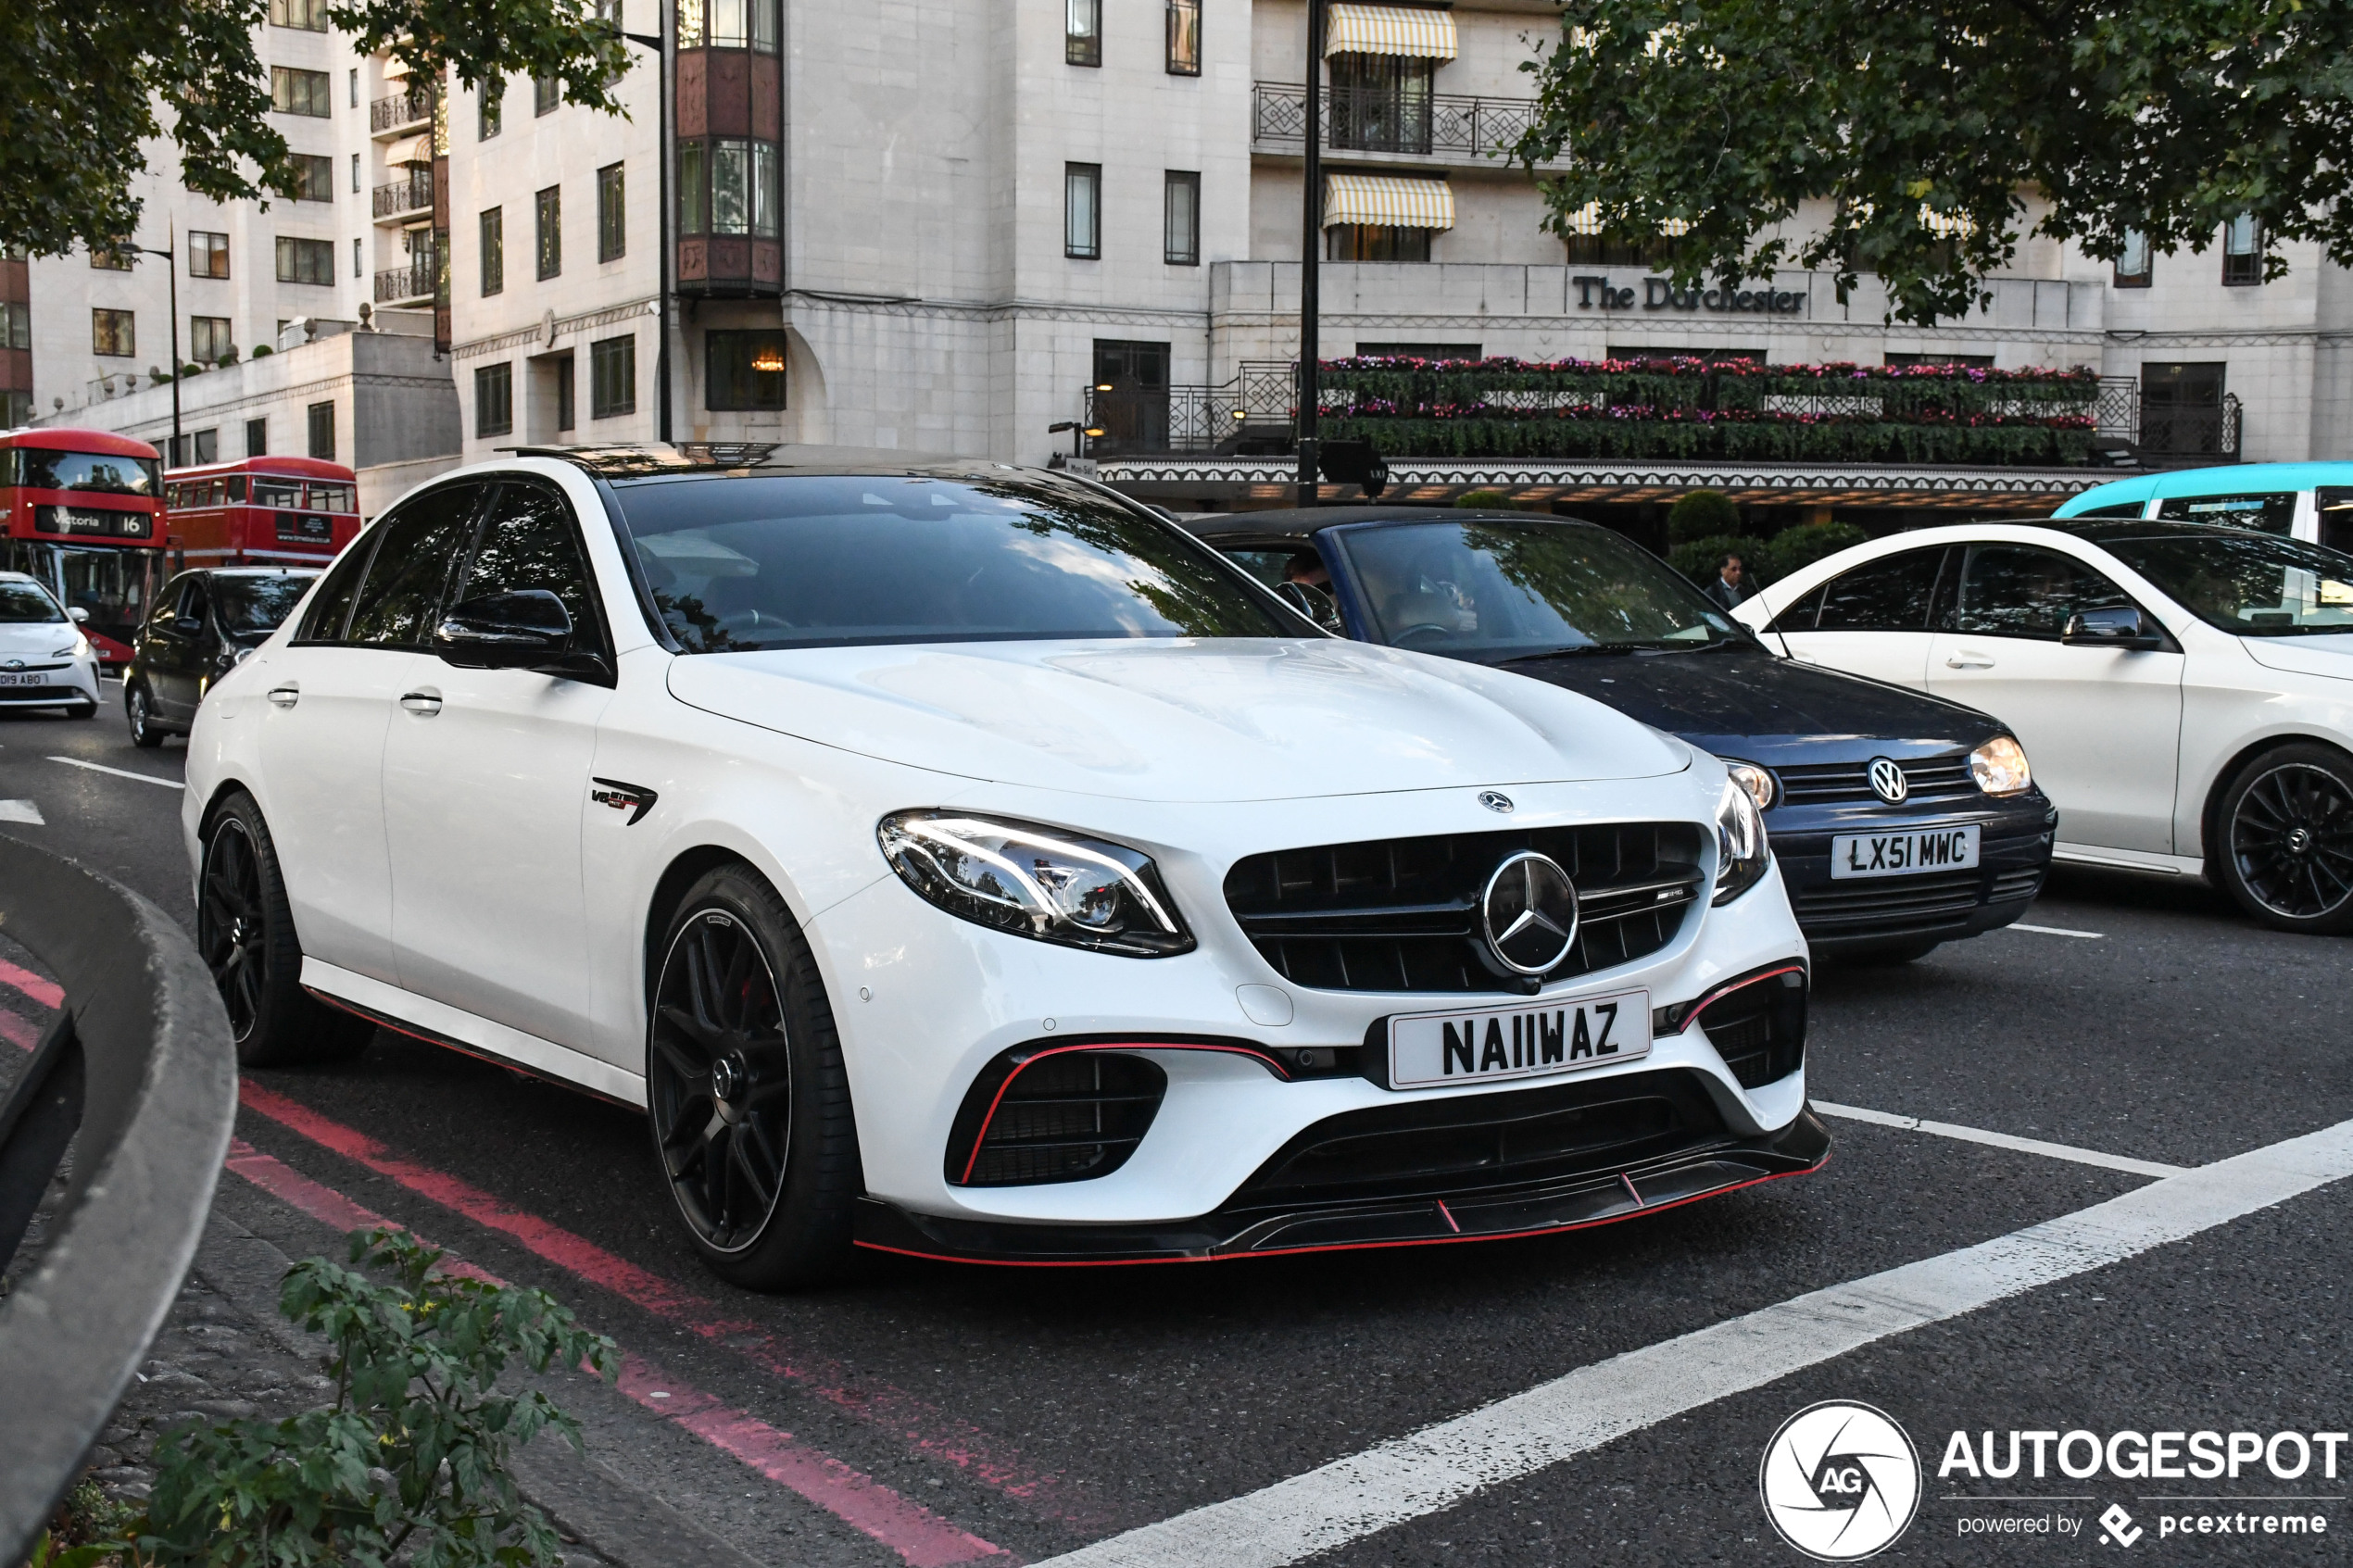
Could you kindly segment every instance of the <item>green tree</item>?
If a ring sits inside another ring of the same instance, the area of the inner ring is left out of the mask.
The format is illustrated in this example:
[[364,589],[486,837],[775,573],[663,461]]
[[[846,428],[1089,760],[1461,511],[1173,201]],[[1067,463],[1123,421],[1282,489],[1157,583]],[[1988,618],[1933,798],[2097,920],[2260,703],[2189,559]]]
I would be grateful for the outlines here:
[[1741,515],[1736,505],[1719,491],[1699,488],[1678,498],[1669,508],[1667,522],[1670,544],[1680,544],[1741,534],[1743,529]]
[[[98,248],[136,233],[141,210],[130,180],[147,167],[153,138],[166,138],[180,167],[168,172],[196,194],[220,202],[294,194],[296,178],[284,140],[266,119],[271,107],[269,74],[255,54],[254,37],[267,16],[267,0],[195,0],[174,5],[90,4],[85,0],[10,0],[0,7],[0,56],[11,65],[0,114],[0,250],[55,256],[79,245]],[[422,82],[454,78],[470,86],[507,73],[559,79],[570,102],[618,113],[616,89],[630,62],[617,24],[596,18],[593,0],[355,0],[331,5],[328,18],[366,53],[387,51]]]
[[[1842,301],[1864,270],[1884,280],[1894,317],[1921,323],[1969,311],[2030,234],[2076,241],[2092,257],[2114,258],[2135,231],[2159,251],[2204,250],[2234,216],[2252,215],[2267,240],[2318,240],[2333,261],[2353,266],[2353,6],[2335,0],[1961,0],[1936,6],[1884,6],[1874,0],[1567,0],[1562,40],[1531,62],[1541,101],[1516,154],[1541,173],[1555,228],[1592,203],[1606,232],[1641,240],[1675,232],[1673,270],[1680,280],[1741,282],[1792,264],[1834,270]],[[2284,258],[2267,253],[2267,276],[2282,274]],[[2047,206],[2029,222],[2028,194]]]

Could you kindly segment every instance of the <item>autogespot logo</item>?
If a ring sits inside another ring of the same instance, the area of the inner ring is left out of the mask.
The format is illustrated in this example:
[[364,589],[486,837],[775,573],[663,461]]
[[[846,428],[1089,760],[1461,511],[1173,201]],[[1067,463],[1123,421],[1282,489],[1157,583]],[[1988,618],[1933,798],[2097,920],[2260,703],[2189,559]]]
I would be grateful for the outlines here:
[[1921,1462],[1907,1435],[1892,1418],[1871,1406],[1847,1401],[1825,1401],[1802,1410],[1783,1424],[1768,1444],[1759,1472],[1760,1495],[1769,1522],[1790,1546],[1820,1562],[1849,1562],[1869,1557],[1892,1544],[1905,1532],[1917,1513],[1922,1488]]

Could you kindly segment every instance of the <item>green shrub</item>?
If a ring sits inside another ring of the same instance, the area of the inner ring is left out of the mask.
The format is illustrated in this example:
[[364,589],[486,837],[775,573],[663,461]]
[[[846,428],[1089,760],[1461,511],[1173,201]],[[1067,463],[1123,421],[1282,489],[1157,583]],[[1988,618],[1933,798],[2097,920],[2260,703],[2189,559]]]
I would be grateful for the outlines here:
[[1671,546],[1667,557],[1669,564],[1697,585],[1704,587],[1717,577],[1721,558],[1728,553],[1738,553],[1750,571],[1749,585],[1755,588],[1767,579],[1759,568],[1764,546],[1757,541],[1730,533],[1688,540]]
[[1511,509],[1512,503],[1503,491],[1492,489],[1480,489],[1467,492],[1453,504],[1459,508],[1480,509]]
[[256,358],[272,355],[275,351],[271,345],[266,344],[258,344],[252,349],[250,358]]
[[1761,559],[1755,562],[1762,581],[1780,580],[1834,553],[1866,542],[1869,536],[1861,528],[1850,523],[1831,521],[1801,525],[1782,531],[1760,548]]
[[1740,534],[1744,531],[1738,507],[1720,492],[1703,488],[1685,494],[1670,506],[1667,521],[1668,539],[1673,544]]

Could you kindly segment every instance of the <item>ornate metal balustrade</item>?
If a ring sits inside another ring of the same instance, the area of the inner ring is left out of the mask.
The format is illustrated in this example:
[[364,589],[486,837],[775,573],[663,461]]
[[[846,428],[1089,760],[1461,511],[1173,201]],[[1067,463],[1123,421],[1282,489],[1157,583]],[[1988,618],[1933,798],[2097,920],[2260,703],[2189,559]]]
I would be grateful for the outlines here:
[[2218,407],[2177,407],[2137,401],[2138,425],[2135,442],[2144,462],[2149,466],[2194,466],[2236,462],[2241,459],[2243,414],[2240,399],[2233,394],[2224,394]]
[[[1338,86],[1326,90],[1325,147],[1328,150],[1401,154],[1453,161],[1479,159],[1509,160],[1510,149],[1534,121],[1539,104],[1533,99],[1434,94],[1426,94]],[[1302,83],[1258,82],[1253,92],[1253,147],[1272,151],[1303,150],[1306,92]]]
[[1090,386],[1087,394],[1086,428],[1103,432],[1088,440],[1088,452],[1101,456],[1153,453],[1273,453],[1289,449],[1292,443],[1295,405],[1295,367],[1290,361],[1242,361],[1236,376],[1223,384],[1176,384],[1162,388]]
[[433,95],[430,90],[421,88],[374,100],[371,106],[371,132],[376,134],[429,123],[433,114]]
[[378,271],[374,276],[374,301],[380,305],[433,298],[436,294],[438,283],[438,259],[431,254],[418,254],[408,265]]
[[434,192],[432,169],[411,169],[408,177],[375,186],[372,193],[373,218],[382,220],[430,209],[434,204]]

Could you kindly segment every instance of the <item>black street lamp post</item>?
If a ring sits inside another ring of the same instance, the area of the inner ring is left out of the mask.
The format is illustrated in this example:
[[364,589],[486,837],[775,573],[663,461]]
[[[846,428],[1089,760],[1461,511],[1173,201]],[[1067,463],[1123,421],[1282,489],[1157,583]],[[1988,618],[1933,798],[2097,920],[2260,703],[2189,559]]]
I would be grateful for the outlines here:
[[1315,505],[1318,497],[1318,466],[1320,261],[1322,245],[1321,93],[1322,56],[1326,32],[1326,0],[1308,0],[1304,105],[1304,157],[1302,184],[1302,245],[1297,424],[1298,443],[1297,503],[1303,508]]
[[659,194],[658,237],[658,321],[657,378],[659,385],[658,439],[666,445],[673,441],[670,307],[672,292],[671,276],[674,257],[671,237],[672,207],[670,160],[675,141],[670,106],[673,67],[664,44],[671,27],[667,0],[663,2],[661,31],[653,34],[623,33],[625,39],[654,53],[658,65],[659,118],[657,156]]
[[176,222],[168,228],[167,248],[161,250],[132,246],[135,253],[158,257],[166,260],[169,297],[172,417],[170,452],[166,467],[182,466],[182,410],[180,379],[182,370],[176,295]]

